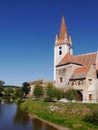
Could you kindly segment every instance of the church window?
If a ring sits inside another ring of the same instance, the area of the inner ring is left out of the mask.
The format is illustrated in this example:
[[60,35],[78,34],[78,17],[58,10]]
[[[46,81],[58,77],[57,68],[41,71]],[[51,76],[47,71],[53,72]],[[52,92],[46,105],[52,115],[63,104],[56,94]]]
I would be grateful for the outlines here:
[[92,98],[92,94],[89,94],[89,99],[91,102]]
[[59,48],[60,49],[62,49],[61,45]]
[[73,85],[76,85],[76,81],[73,81]]
[[72,87],[73,85],[73,80],[72,82]]
[[78,83],[78,85],[82,85],[83,84],[83,80],[80,80]]
[[72,81],[72,86],[75,85],[76,85],[76,81]]
[[62,51],[60,49],[59,54],[60,55],[62,55]]
[[63,78],[61,76],[60,78],[60,83],[64,82],[63,81]]
[[69,46],[69,53],[71,53],[71,48]]
[[89,84],[92,84],[92,80],[94,79],[87,79],[89,80]]

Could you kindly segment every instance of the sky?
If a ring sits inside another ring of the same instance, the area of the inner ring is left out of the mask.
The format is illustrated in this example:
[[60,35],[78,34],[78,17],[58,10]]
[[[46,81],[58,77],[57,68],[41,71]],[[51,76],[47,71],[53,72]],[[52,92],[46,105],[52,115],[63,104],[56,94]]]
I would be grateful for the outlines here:
[[0,80],[4,80],[6,85],[15,85],[22,86],[22,82],[27,82],[39,79],[53,80],[53,73],[54,51],[54,46],[55,38],[56,34],[59,34],[60,27],[61,21],[62,16],[64,16],[68,32],[72,39],[72,42],[74,55],[93,52],[98,51],[98,0],[0,0],[0,60]]

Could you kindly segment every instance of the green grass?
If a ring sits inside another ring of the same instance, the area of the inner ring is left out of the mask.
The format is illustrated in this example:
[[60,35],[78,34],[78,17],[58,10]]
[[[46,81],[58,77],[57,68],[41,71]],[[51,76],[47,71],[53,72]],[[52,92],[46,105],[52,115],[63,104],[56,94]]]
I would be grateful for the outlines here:
[[[82,120],[84,116],[93,112],[94,111],[98,110],[98,104],[92,104],[76,103],[56,103],[37,101],[28,100],[26,101],[25,102],[21,104],[20,108],[25,111],[29,113],[33,114],[39,117],[49,121],[60,125],[63,126],[70,128],[73,130],[98,130],[98,126],[85,122]],[[53,112],[49,110],[52,108],[50,107],[54,108]]]

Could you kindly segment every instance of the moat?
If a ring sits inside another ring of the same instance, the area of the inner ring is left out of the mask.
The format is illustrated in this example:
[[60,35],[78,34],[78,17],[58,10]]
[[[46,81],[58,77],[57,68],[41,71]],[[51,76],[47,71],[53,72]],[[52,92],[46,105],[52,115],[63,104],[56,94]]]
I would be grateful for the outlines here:
[[35,118],[34,119],[30,119],[30,118],[27,113],[26,113],[19,109],[17,107],[13,102],[13,104],[5,103],[1,101],[0,102],[0,130],[9,130],[7,129],[12,130],[59,130],[55,128]]

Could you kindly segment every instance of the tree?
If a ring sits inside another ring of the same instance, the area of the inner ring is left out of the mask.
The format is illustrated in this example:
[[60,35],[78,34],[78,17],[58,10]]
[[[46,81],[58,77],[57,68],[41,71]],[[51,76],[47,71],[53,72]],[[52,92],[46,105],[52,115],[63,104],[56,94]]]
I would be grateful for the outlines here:
[[0,85],[2,88],[5,83],[4,81],[0,80]]
[[54,92],[55,89],[52,83],[51,82],[47,84],[46,89],[46,96],[45,100],[48,101],[53,101],[53,100],[55,96],[55,90]]
[[68,90],[67,91],[65,94],[65,98],[66,98],[71,101],[74,100],[75,100],[76,94],[77,96],[77,91],[74,89],[72,88]]
[[20,87],[21,88],[17,88],[15,93],[15,97],[18,98],[22,99],[23,97],[24,99],[24,93],[22,88]]
[[22,87],[25,94],[25,95],[29,94],[30,90],[30,85],[26,82],[24,82]]
[[4,81],[0,80],[0,97],[4,96],[3,95],[4,87],[3,89]]
[[43,88],[40,84],[36,84],[34,88],[33,95],[37,98],[39,98],[43,96]]
[[5,99],[10,99],[13,94],[14,90],[10,87],[6,88],[5,87],[4,96]]
[[59,100],[64,97],[64,92],[60,89],[55,87],[54,90],[54,96],[55,96],[57,100]]

